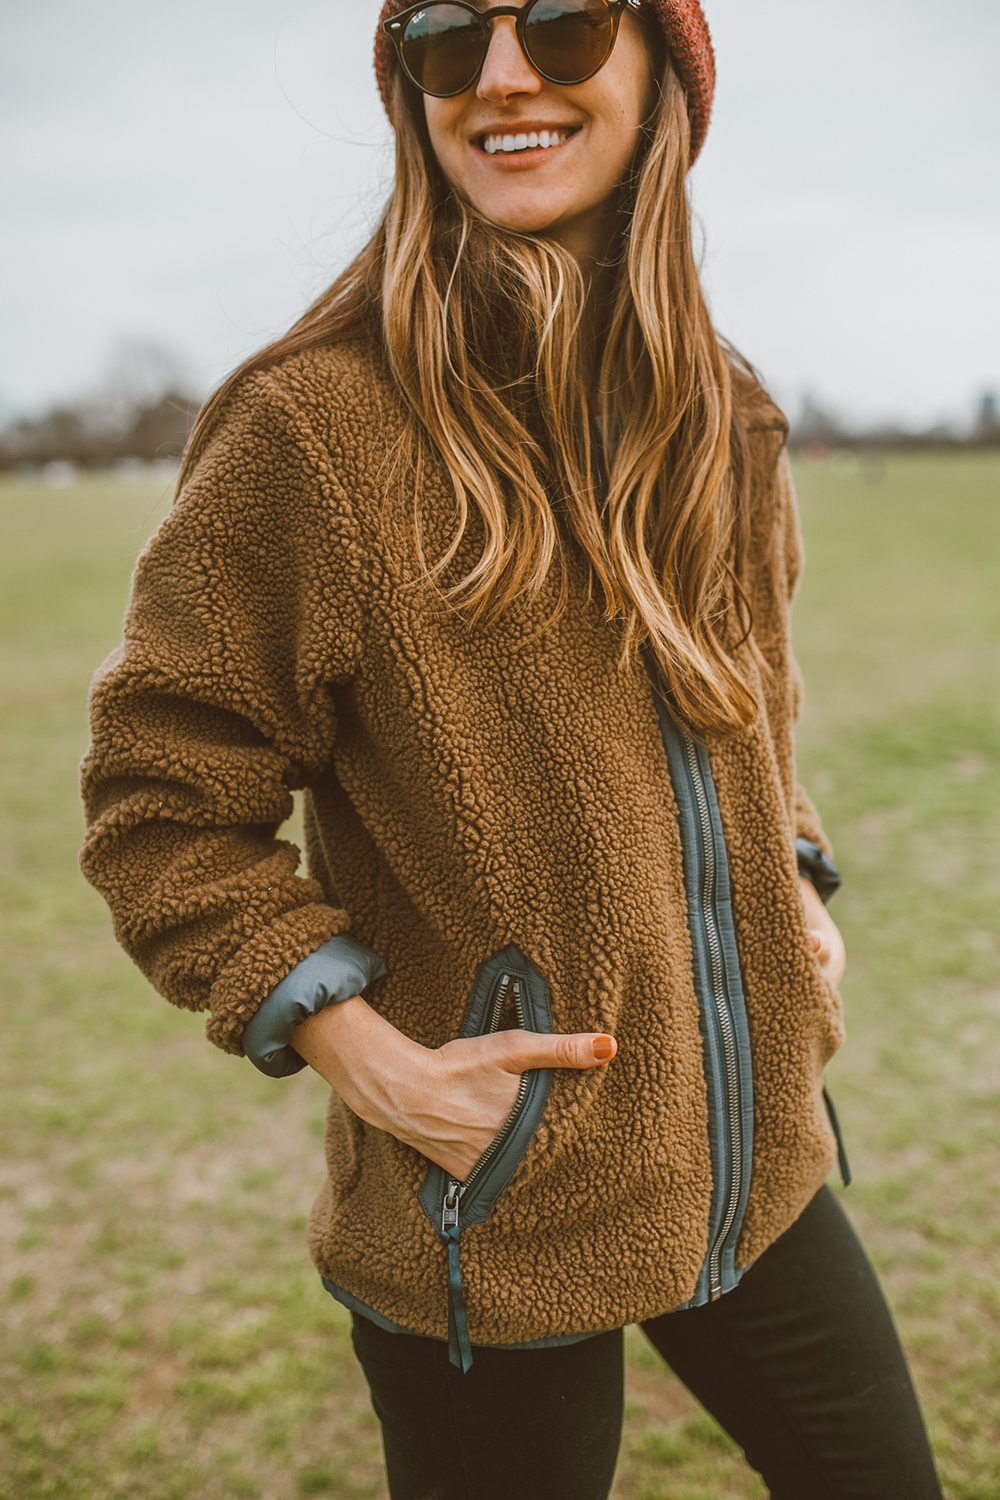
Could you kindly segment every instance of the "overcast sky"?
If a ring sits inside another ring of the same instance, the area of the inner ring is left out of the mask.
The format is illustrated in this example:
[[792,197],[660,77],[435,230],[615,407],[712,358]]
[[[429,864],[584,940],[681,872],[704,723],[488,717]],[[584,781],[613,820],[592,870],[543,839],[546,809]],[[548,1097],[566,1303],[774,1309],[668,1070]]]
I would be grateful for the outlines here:
[[[361,243],[386,191],[392,155],[370,64],[377,0],[0,0],[0,211],[3,221],[0,291],[0,406],[21,411],[92,385],[117,338],[151,336],[178,350],[202,389],[289,323]],[[692,186],[706,235],[705,277],[717,323],[763,371],[773,390],[794,411],[807,387],[850,416],[925,421],[966,416],[979,392],[1000,381],[1000,0],[704,0],[719,58],[715,120]]]

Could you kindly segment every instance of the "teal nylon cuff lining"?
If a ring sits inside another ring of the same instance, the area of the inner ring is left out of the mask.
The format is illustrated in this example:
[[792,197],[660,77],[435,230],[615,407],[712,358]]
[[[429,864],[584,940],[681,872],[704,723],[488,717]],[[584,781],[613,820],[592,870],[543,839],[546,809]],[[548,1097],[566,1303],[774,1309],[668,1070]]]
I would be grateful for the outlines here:
[[246,1055],[260,1071],[274,1078],[290,1077],[307,1065],[291,1045],[291,1034],[297,1026],[330,1005],[340,1003],[363,993],[368,985],[387,974],[386,966],[378,955],[350,936],[343,934],[333,938],[296,966],[264,1001],[245,1029],[242,1040]]
[[804,837],[799,837],[796,842],[799,874],[813,884],[822,901],[826,904],[842,885],[842,877],[838,868],[819,846]]

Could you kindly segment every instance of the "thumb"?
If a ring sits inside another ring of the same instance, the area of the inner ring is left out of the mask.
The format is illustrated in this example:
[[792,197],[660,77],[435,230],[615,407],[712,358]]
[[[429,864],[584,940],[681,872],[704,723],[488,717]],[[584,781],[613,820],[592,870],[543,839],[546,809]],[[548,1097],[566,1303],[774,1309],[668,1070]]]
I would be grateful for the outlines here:
[[583,1070],[599,1067],[611,1061],[617,1052],[617,1041],[606,1033],[559,1034],[555,1035],[518,1031],[510,1031],[498,1035],[504,1038],[504,1050],[497,1061],[505,1071],[519,1074],[536,1068],[559,1068]]

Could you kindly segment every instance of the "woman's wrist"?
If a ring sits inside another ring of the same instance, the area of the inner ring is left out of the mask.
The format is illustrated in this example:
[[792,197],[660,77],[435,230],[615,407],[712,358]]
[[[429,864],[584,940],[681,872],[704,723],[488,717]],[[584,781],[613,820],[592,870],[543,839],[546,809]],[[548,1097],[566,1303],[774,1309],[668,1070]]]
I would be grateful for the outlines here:
[[427,1062],[427,1050],[407,1037],[375,1012],[359,995],[308,1018],[292,1034],[292,1046],[319,1073],[352,1110],[368,1123],[396,1134],[398,1098]]

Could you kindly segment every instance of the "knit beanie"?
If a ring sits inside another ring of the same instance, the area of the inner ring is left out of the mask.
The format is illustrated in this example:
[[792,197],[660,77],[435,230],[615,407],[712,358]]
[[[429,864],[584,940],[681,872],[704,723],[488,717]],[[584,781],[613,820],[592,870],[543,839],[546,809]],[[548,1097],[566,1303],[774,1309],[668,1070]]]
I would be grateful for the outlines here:
[[[691,133],[690,159],[693,164],[700,151],[708,130],[715,84],[715,59],[708,27],[698,0],[645,0],[644,9],[656,18],[664,32],[674,67],[686,94]],[[391,77],[397,63],[394,45],[382,28],[382,23],[407,7],[411,0],[385,0],[376,33],[375,62],[376,77],[383,102],[391,119],[390,96]]]

